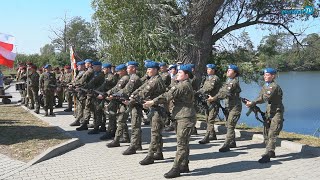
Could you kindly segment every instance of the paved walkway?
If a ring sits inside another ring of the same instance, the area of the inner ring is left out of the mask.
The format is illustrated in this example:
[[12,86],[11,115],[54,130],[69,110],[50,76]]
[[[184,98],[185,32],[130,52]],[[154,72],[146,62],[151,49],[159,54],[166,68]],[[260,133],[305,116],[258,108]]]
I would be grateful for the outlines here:
[[[10,176],[4,179],[153,179],[164,179],[163,174],[170,170],[175,156],[176,145],[176,141],[174,133],[163,133],[164,137],[164,154],[165,160],[155,162],[155,164],[144,166],[139,165],[139,161],[143,159],[146,155],[150,138],[150,129],[147,125],[143,127],[143,150],[137,154],[129,156],[123,156],[121,153],[130,145],[126,143],[117,148],[108,148],[105,146],[107,142],[98,140],[101,135],[87,135],[87,131],[77,132],[74,127],[67,126],[75,119],[70,113],[63,112],[63,108],[55,109],[57,117],[39,117],[55,126],[62,128],[73,136],[78,138],[86,144],[69,152],[49,160],[38,163]],[[271,179],[319,179],[320,175],[320,157],[315,157],[298,153],[294,153],[282,147],[276,149],[277,158],[266,164],[259,164],[257,161],[264,150],[264,146],[260,143],[262,142],[239,138],[237,142],[238,147],[231,152],[223,153],[219,153],[217,149],[223,144],[224,134],[218,134],[218,140],[206,145],[200,145],[196,142],[201,139],[201,135],[192,137],[190,144],[191,148],[190,157],[190,173],[183,174],[179,179],[217,179],[221,180],[226,179]],[[3,155],[0,155],[0,176],[6,173],[6,166],[10,163],[3,159]],[[17,93],[12,93],[15,102]],[[198,130],[199,134],[203,134],[205,130]],[[1,170],[5,170],[3,174]]]

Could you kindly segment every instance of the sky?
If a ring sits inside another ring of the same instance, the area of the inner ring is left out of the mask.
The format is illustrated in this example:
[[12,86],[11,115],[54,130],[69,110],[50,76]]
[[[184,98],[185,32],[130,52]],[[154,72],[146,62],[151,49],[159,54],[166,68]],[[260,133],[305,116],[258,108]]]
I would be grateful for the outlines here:
[[[79,16],[90,22],[92,15],[94,12],[91,7],[91,0],[1,0],[0,4],[1,12],[0,32],[3,33],[15,36],[15,52],[20,53],[29,54],[40,53],[40,48],[52,41],[49,37],[54,37],[54,35],[50,29],[58,29],[63,27],[63,21],[61,20],[66,14],[68,18]],[[262,30],[256,29],[256,26],[251,26],[232,33],[238,36],[243,30],[248,31],[249,35],[255,46],[259,44],[263,36],[267,36],[270,32],[269,30]],[[316,33],[320,33],[320,22],[319,18],[315,19],[311,18],[308,22],[297,22],[292,26],[295,31],[307,26],[309,27],[305,33],[305,34]]]
[[40,53],[40,48],[52,41],[48,36],[55,37],[50,29],[58,29],[63,27],[63,21],[60,19],[64,18],[65,14],[70,18],[77,16],[80,16],[90,22],[93,11],[91,7],[91,0],[1,0],[0,5],[1,12],[0,19],[0,33],[9,34],[15,36],[15,44],[16,46],[14,50],[18,53],[31,54]]

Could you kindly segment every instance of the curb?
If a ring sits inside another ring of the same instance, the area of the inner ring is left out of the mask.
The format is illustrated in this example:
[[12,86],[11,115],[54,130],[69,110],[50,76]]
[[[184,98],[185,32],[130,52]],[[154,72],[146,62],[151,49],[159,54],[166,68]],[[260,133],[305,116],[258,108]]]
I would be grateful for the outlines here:
[[[301,153],[305,154],[312,155],[319,157],[320,155],[320,148],[318,147],[314,147],[303,144],[298,143],[285,140],[277,139],[277,146],[283,147],[297,153]],[[249,132],[237,129],[235,129],[236,138],[237,137],[246,137],[253,140],[259,140],[263,142],[264,140],[264,138],[262,134],[256,134]],[[226,133],[227,129],[225,126],[217,125],[213,125],[215,126],[215,130],[218,132]],[[205,130],[207,126],[207,123],[203,121],[197,121],[196,126],[197,127],[198,127]]]

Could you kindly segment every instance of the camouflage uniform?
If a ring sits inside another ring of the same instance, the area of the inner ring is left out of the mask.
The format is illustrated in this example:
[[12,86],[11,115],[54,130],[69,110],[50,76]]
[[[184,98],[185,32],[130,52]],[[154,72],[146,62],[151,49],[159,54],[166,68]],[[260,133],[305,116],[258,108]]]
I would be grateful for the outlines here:
[[[115,142],[119,142],[121,136],[123,135],[123,139],[128,142],[130,142],[128,129],[126,121],[128,120],[129,115],[127,111],[126,112],[127,108],[125,105],[121,104],[120,104],[118,117],[117,118],[117,129],[116,131],[114,140]],[[131,74],[127,84],[126,83],[125,87],[118,91],[118,93],[128,95],[128,96],[134,91],[141,86],[142,83],[139,76],[136,74]],[[135,114],[132,115],[132,122],[133,121],[139,121],[135,119],[133,119],[134,118],[139,118],[139,116]],[[111,147],[110,144],[114,144],[111,142],[109,145],[108,147]],[[141,124],[141,119],[140,122]]]
[[50,115],[53,115],[53,105],[54,91],[56,87],[56,78],[54,73],[50,72],[44,72],[40,77],[40,89],[42,90],[44,97],[44,109],[46,114],[44,115],[47,115],[48,111],[49,108],[50,110]]
[[[80,121],[83,117],[83,111],[85,103],[85,100],[86,96],[82,93],[84,92],[79,91],[77,92],[75,92],[76,100],[76,108],[75,106],[76,111],[75,112],[76,116],[76,121],[73,123],[71,124],[80,125]],[[85,73],[85,71],[79,71],[74,80],[72,84],[75,87],[82,84],[81,80],[82,78]]]
[[[215,138],[216,140],[216,135],[214,127],[214,122],[216,117],[219,112],[219,108],[216,101],[211,104],[208,101],[208,105],[213,105],[212,106],[213,108],[208,112],[206,112],[206,116],[207,128],[205,136],[203,140],[204,143],[209,142],[209,136],[212,135],[214,140]],[[221,86],[219,77],[215,75],[210,75],[208,76],[207,76],[202,88],[198,91],[198,92],[202,94],[206,94],[211,96],[215,96],[218,92]]]
[[30,76],[29,74],[28,88],[28,92],[29,96],[26,100],[26,104],[28,104],[30,98],[31,102],[31,109],[35,108],[34,107],[34,103],[36,106],[36,112],[39,112],[40,107],[39,100],[39,94],[38,96],[39,88],[39,79],[40,77],[38,73],[36,72],[31,72]]
[[265,84],[259,94],[258,98],[254,101],[253,101],[251,106],[253,106],[257,104],[267,103],[266,116],[271,122],[270,127],[266,127],[264,133],[264,138],[266,146],[266,153],[271,151],[274,152],[276,147],[276,141],[277,137],[282,129],[283,125],[283,121],[284,107],[282,101],[283,94],[282,90],[279,85],[275,82],[274,81],[269,84]]
[[169,86],[171,83],[171,78],[169,73],[167,72],[161,72],[159,73],[164,83],[165,83],[166,87],[170,87]]
[[[105,74],[105,80],[103,84],[99,87],[98,86],[97,91],[103,92],[107,92],[108,91],[116,85],[118,80],[116,76],[111,73],[107,73],[109,74]],[[99,121],[101,125],[102,128],[105,128],[106,124],[106,116],[104,110],[104,106],[105,100],[102,100],[96,99],[96,105],[97,114],[102,116],[100,116],[96,117],[97,121]],[[116,119],[115,115],[110,115],[109,118],[108,132],[114,132],[115,134],[116,128]],[[112,120],[109,119],[111,118]]]
[[[108,136],[108,133],[113,135],[114,134],[115,134],[117,129],[116,125],[117,123],[117,113],[120,106],[120,103],[115,100],[111,100],[107,106],[108,107],[107,111],[109,112],[109,123],[107,131],[106,136]],[[127,75],[123,75],[114,87],[108,91],[107,92],[108,95],[111,95],[118,92],[123,88],[125,87],[129,80],[129,76]],[[119,113],[123,113],[125,110],[122,109]],[[122,116],[120,118],[124,116],[122,114]],[[103,138],[102,136],[101,138]]]
[[242,105],[240,97],[241,88],[240,87],[239,80],[236,76],[234,79],[227,79],[226,83],[222,86],[218,93],[213,97],[214,101],[220,100],[221,99],[225,99],[225,106],[228,112],[229,112],[227,120],[227,133],[225,142],[223,147],[227,147],[227,148],[236,146],[235,141],[235,132],[234,130],[238,120],[239,120],[241,113]]
[[[71,111],[72,110],[73,96],[72,92],[69,90],[67,89],[69,88],[64,87],[63,89],[65,97],[65,98],[67,101],[68,105],[67,109]],[[72,72],[68,73],[64,73],[62,80],[62,84],[65,86],[71,83],[72,83],[73,76]]]
[[155,104],[163,103],[172,100],[174,101],[174,106],[172,111],[172,115],[173,119],[177,121],[177,149],[176,156],[174,160],[173,168],[179,168],[188,166],[189,160],[189,142],[192,130],[195,125],[195,120],[196,114],[194,106],[194,92],[190,81],[187,79],[176,84],[168,91],[153,100]]
[[[151,128],[151,140],[148,153],[149,156],[153,157],[155,153],[162,153],[163,144],[161,132],[164,126],[164,122],[163,120],[164,114],[164,110],[156,106],[155,107],[151,107],[148,116],[151,120],[152,123]],[[134,99],[149,100],[154,98],[165,92],[166,86],[162,80],[162,77],[159,75],[155,75],[157,76],[150,77],[145,83],[132,93],[131,97]],[[142,110],[141,106],[134,105],[132,109],[132,129],[131,144],[131,148],[135,148],[135,150],[141,148],[141,128]]]
[[[58,73],[57,75],[56,73],[56,77],[57,87],[55,91],[55,94],[58,100],[58,103],[56,107],[62,107],[63,101],[63,89],[61,85],[63,75],[62,73]],[[55,103],[55,100],[54,101]]]
[[[25,83],[26,86],[27,76],[26,71],[18,73],[17,80],[18,81]],[[27,92],[26,89],[24,90],[19,90],[21,97],[21,104],[25,104],[26,100],[26,96]]]

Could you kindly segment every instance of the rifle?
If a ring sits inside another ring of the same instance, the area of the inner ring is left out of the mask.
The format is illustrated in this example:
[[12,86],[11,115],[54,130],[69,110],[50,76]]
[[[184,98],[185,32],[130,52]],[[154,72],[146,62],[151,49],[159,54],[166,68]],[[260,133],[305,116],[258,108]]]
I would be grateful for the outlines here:
[[[264,126],[268,128],[269,126],[270,128],[270,122],[271,124],[270,120],[267,119],[265,113],[261,111],[261,109],[256,105],[254,106],[249,108],[248,113],[247,111],[246,116],[248,116],[253,112],[255,113],[255,117],[258,121],[262,122]],[[249,100],[245,98],[241,98],[242,103],[246,104]],[[260,114],[262,118],[262,121],[259,117],[258,113],[260,113]]]
[[[199,92],[195,94],[196,106],[197,113],[198,112],[207,114],[216,106],[218,106],[222,111],[226,119],[228,118],[228,112],[226,108],[222,107],[222,106],[219,101],[217,102],[212,103],[208,103],[207,99],[209,98],[209,95],[201,93],[200,94]],[[218,113],[220,121],[221,119]]]

